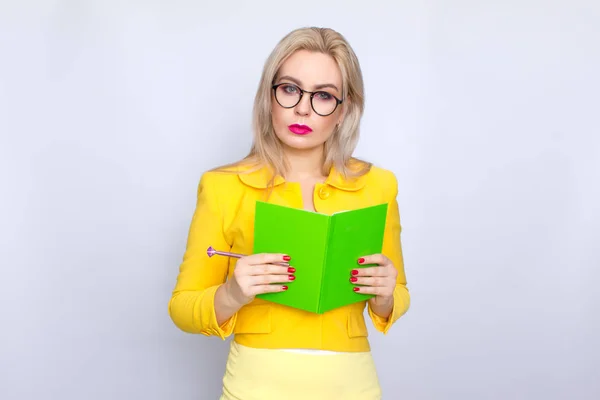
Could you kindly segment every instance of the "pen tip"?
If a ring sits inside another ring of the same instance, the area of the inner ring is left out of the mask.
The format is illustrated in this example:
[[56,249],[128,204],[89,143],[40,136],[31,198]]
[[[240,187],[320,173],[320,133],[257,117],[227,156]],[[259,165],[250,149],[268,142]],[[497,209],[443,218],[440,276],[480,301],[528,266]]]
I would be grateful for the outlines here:
[[212,257],[216,252],[215,251],[212,247],[213,246],[209,246],[208,250],[207,248],[207,253],[208,257]]

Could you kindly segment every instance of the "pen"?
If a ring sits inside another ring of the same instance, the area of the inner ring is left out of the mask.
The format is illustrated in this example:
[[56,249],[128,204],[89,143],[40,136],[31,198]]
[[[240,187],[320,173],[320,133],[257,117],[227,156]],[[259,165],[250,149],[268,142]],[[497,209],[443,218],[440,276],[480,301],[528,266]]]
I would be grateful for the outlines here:
[[215,250],[211,245],[207,250],[207,254],[210,258],[211,257],[215,255],[219,255],[237,258],[241,258],[245,255],[241,254],[229,252]]
[[[215,255],[227,256],[228,257],[238,258],[238,259],[246,255],[242,254],[223,251],[219,251],[215,249],[211,246],[209,246],[207,250],[207,254],[209,258]],[[285,266],[289,266],[289,263],[285,262],[276,262],[278,263],[273,263],[273,264]]]

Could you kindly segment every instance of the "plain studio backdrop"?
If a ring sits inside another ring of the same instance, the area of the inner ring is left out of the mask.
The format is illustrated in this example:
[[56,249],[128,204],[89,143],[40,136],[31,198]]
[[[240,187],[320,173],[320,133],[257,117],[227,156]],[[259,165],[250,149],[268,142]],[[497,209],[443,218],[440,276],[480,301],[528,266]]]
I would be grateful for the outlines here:
[[183,254],[200,174],[211,167],[241,158],[251,146],[251,106],[265,59],[277,42],[292,29],[311,25],[331,27],[345,35],[358,54],[364,73],[367,104],[357,154],[397,173],[406,270],[413,306],[386,336],[369,330],[385,399],[600,399],[600,257],[599,252],[600,158],[600,4],[596,1],[504,1],[302,2],[82,1],[4,1],[0,2],[0,268],[0,399],[37,399],[214,399],[219,395],[229,341],[181,333],[168,317],[167,306]]

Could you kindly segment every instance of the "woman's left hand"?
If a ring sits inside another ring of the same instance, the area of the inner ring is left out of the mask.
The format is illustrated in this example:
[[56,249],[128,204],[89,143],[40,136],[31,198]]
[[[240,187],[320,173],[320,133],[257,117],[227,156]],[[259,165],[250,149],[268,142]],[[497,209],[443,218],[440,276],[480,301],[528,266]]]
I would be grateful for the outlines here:
[[398,272],[391,260],[382,254],[375,254],[362,257],[357,261],[361,265],[375,264],[378,266],[359,268],[352,270],[352,276],[350,279],[353,284],[362,285],[353,287],[355,292],[366,294],[372,294],[376,296],[368,300],[373,305],[379,307],[390,307],[390,312],[393,304],[393,295],[396,283]]

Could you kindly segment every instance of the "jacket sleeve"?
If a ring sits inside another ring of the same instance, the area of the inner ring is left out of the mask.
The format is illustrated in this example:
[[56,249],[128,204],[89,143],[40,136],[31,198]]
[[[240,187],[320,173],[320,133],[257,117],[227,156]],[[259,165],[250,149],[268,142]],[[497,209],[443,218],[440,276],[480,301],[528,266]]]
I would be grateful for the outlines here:
[[374,326],[377,330],[386,334],[391,327],[400,317],[406,313],[410,305],[410,296],[406,284],[406,280],[400,235],[401,235],[401,226],[397,199],[398,189],[398,185],[396,177],[390,172],[391,177],[386,182],[390,195],[388,199],[388,211],[382,253],[390,259],[393,263],[398,272],[396,284],[393,295],[394,303],[392,312],[387,318],[383,318],[373,312],[369,303],[368,312]]
[[199,333],[209,336],[218,336],[223,339],[232,334],[237,317],[236,313],[219,327],[215,314],[214,299],[217,288],[225,282],[227,275],[229,258],[217,256],[208,257],[207,250],[210,245],[218,250],[230,250],[231,246],[227,241],[224,234],[223,215],[219,205],[217,176],[213,173],[205,173],[201,177],[197,193],[197,201],[189,231],[186,248],[169,304],[168,310],[171,318],[175,325],[182,330],[189,333]]

